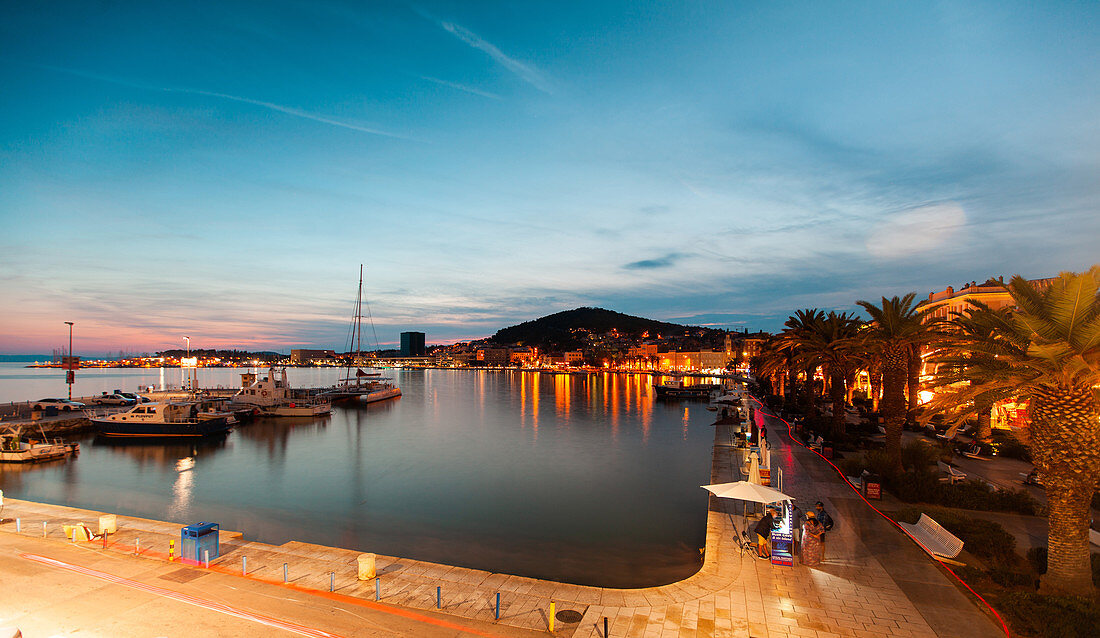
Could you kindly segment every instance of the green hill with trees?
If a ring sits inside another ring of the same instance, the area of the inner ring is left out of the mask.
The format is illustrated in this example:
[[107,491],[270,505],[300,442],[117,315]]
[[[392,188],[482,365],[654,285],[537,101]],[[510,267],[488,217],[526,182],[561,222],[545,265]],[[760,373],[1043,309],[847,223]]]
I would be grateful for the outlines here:
[[698,329],[690,327],[633,316],[600,308],[584,307],[560,312],[499,330],[492,338],[494,342],[502,344],[518,344],[537,347],[541,350],[558,351],[581,349],[588,343],[589,335],[600,335],[614,331],[623,336],[641,338],[645,333],[654,338],[658,335],[665,337],[684,335]]

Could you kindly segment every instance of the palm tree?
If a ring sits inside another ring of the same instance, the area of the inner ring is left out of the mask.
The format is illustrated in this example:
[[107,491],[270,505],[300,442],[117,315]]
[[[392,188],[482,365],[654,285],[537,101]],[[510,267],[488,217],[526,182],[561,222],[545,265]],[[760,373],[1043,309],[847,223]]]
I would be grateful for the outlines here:
[[902,297],[882,298],[880,307],[862,300],[856,302],[871,316],[872,322],[862,333],[869,347],[880,353],[883,391],[881,409],[885,422],[887,450],[898,472],[902,471],[901,454],[901,437],[906,415],[905,389],[907,384],[910,352],[912,348],[930,338],[930,330],[923,320],[932,308],[918,308],[914,303],[915,293],[909,293]]
[[1046,486],[1049,512],[1048,569],[1040,584],[1044,592],[1088,596],[1093,592],[1088,541],[1090,499],[1100,484],[1100,291],[1100,264],[1083,273],[1064,272],[1042,292],[1018,275],[1006,287],[1016,305],[1015,311],[1002,316],[978,305],[969,312],[969,320],[989,323],[988,335],[969,330],[965,318],[951,320],[957,327],[944,354],[935,358],[940,365],[935,384],[944,385],[966,379],[971,383],[953,385],[930,405],[936,410],[962,405],[962,412],[975,410],[979,400],[1027,400],[1030,420],[1027,436],[1032,458]]
[[981,301],[969,300],[971,307],[960,311],[953,312],[949,321],[940,325],[940,347],[928,359],[935,367],[929,382],[930,387],[938,388],[962,385],[972,386],[970,402],[963,404],[955,403],[950,392],[941,394],[930,405],[923,418],[928,419],[933,413],[947,413],[953,416],[951,420],[957,428],[969,416],[976,416],[977,424],[975,439],[984,442],[991,441],[991,411],[997,400],[996,390],[985,389],[981,376],[969,374],[971,369],[985,367],[995,362],[992,354],[970,350],[960,350],[954,345],[963,342],[992,342],[1000,338],[1010,324],[1010,308],[992,309]]
[[809,324],[805,330],[792,335],[798,361],[810,369],[822,368],[828,387],[829,395],[833,404],[832,430],[833,436],[843,436],[845,432],[845,413],[848,379],[853,376],[858,364],[853,342],[863,323],[847,313],[838,314],[831,311],[822,319]]
[[[808,408],[807,414],[816,414],[816,407],[814,381],[814,376],[817,366],[799,357],[803,342],[811,338],[814,333],[819,330],[819,324],[825,320],[825,313],[817,308],[797,310],[784,324],[784,329],[777,337],[776,350],[785,353],[793,359],[795,363],[802,363],[802,371],[805,377],[805,381],[801,397]],[[791,380],[796,379],[795,366],[791,366]]]

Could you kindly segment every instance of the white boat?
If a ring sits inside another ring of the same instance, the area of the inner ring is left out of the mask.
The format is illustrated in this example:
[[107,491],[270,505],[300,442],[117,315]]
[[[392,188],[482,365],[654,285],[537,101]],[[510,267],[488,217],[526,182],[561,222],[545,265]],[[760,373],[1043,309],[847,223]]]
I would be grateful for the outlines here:
[[232,406],[247,406],[258,410],[261,415],[285,417],[313,417],[322,416],[331,412],[331,403],[325,395],[313,390],[291,388],[287,380],[286,369],[282,368],[278,375],[275,367],[268,369],[268,376],[260,377],[254,373],[242,373],[242,389],[229,399]]
[[0,438],[0,462],[7,463],[30,463],[39,462],[62,458],[79,453],[79,443],[68,443],[58,440],[48,440],[40,441],[34,440],[24,441],[14,434],[2,434]]
[[[358,293],[352,325],[354,342],[348,345],[354,346],[356,354],[354,359],[349,361],[345,377],[324,393],[333,401],[344,400],[358,400],[364,403],[375,402],[400,397],[402,393],[400,389],[392,383],[392,379],[380,377],[380,373],[366,372],[359,367],[363,365],[361,338],[363,296],[362,291],[362,264],[361,266]],[[354,374],[351,368],[355,368]]]

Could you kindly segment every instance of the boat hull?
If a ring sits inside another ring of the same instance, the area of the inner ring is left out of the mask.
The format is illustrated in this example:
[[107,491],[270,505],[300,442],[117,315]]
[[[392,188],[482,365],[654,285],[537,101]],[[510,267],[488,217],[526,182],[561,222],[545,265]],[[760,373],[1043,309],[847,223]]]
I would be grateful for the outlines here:
[[227,418],[216,418],[177,423],[159,423],[124,421],[112,421],[104,419],[91,419],[99,435],[111,437],[150,438],[195,438],[224,435],[228,433],[230,426]]
[[392,387],[367,393],[360,396],[359,400],[364,403],[370,403],[399,397],[402,395],[400,388]]
[[79,448],[78,444],[49,444],[47,445],[36,445],[32,447],[19,450],[6,450],[0,451],[0,463],[32,463],[48,461],[63,458],[77,453]]

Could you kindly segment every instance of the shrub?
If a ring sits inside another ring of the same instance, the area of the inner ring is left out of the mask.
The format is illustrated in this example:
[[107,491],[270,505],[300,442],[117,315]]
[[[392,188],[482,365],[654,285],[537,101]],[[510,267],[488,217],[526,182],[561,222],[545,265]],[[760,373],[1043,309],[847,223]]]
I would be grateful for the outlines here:
[[1041,575],[1046,573],[1047,569],[1048,550],[1047,546],[1031,547],[1026,553],[1026,558],[1036,573]]
[[996,432],[993,436],[993,446],[999,456],[1031,462],[1030,453],[1025,445],[1014,436]]
[[943,499],[937,503],[947,506],[965,509],[1003,511],[1011,511],[1034,516],[1039,511],[1039,504],[1025,490],[994,490],[985,482],[978,480],[967,480],[953,485],[943,485]]
[[1044,638],[1089,638],[1096,635],[1096,627],[1100,626],[1100,606],[1075,597],[1050,596],[1029,592],[1012,592],[1000,597],[997,607],[1008,616],[1013,627],[1024,632]]
[[937,445],[930,445],[919,440],[915,440],[903,445],[901,450],[902,464],[907,471],[919,471],[931,467],[941,458],[943,451],[941,447]]
[[996,567],[989,570],[988,577],[995,583],[1004,587],[1011,588],[1024,587],[1036,589],[1038,585],[1038,579],[1036,573],[1020,571],[1015,569],[1009,569],[1002,567]]
[[907,502],[922,502],[936,504],[942,504],[944,499],[944,485],[939,482],[937,471],[926,469],[918,472],[907,472],[888,481],[888,489],[901,500]]

